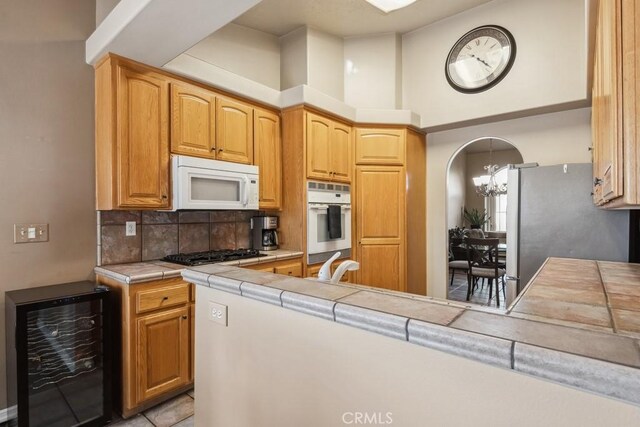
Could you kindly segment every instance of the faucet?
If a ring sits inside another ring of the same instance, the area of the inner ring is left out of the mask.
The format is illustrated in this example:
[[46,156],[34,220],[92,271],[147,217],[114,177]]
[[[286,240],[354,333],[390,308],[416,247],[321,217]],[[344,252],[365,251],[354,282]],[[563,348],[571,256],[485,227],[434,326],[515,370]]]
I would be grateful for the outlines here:
[[355,271],[359,269],[359,263],[355,261],[351,260],[346,260],[338,266],[330,280],[330,284],[337,284],[345,273],[348,271]]
[[336,252],[332,257],[323,264],[318,274],[318,279],[328,281],[332,284],[337,284],[340,280],[346,271],[354,271],[359,269],[359,263],[355,261],[349,260],[342,262],[337,268],[333,275],[331,277],[331,265],[334,261],[340,257],[341,252]]

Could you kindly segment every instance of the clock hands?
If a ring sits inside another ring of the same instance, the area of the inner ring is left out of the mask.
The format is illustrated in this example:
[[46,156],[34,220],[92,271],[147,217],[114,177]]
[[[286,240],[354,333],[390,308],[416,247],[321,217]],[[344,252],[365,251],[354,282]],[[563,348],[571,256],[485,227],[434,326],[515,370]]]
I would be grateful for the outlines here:
[[477,56],[473,55],[475,54],[470,54],[470,56],[476,59],[480,62],[486,66],[490,69],[492,69],[492,67],[485,61],[481,59]]

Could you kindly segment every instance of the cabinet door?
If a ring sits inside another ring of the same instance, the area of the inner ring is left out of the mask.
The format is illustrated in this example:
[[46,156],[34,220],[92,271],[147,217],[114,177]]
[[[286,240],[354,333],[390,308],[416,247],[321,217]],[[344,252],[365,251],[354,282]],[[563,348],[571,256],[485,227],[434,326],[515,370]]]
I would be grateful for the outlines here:
[[210,158],[215,158],[215,93],[193,86],[182,83],[171,83],[171,153]]
[[397,291],[406,291],[404,249],[402,244],[361,244],[358,250],[358,256],[360,264],[360,268],[357,272],[359,275],[358,283],[370,286],[382,288]]
[[278,115],[270,112],[256,109],[254,112],[254,164],[259,167],[259,205],[260,209],[281,209],[282,182],[282,153],[281,148],[282,144],[280,130],[280,119]]
[[594,181],[595,189],[594,194],[598,202],[604,202],[614,199],[623,195],[623,150],[621,90],[621,9],[619,0],[599,2],[598,24],[596,44],[593,97],[593,113],[592,130],[594,141]]
[[403,165],[405,160],[406,129],[384,129],[356,128],[356,164],[393,165]]
[[195,358],[195,305],[193,302],[190,306],[190,310],[189,314],[190,318],[190,332],[189,336],[190,340],[190,348],[189,381],[192,382],[194,381],[195,373],[195,362],[194,364]]
[[169,208],[169,151],[168,128],[168,82],[148,73],[143,74],[121,67],[118,70],[117,101],[117,170],[119,171],[117,189],[118,207]]
[[137,355],[138,401],[140,403],[171,390],[186,385],[189,381],[190,326],[189,321],[189,306],[181,308],[165,311],[155,314],[137,318]]
[[360,268],[357,272],[358,283],[389,289],[406,290],[405,187],[405,176],[403,167],[385,166],[358,166],[356,170],[356,201],[357,259],[360,263]]
[[317,278],[322,264],[316,264],[314,265],[309,265],[307,268],[307,272],[306,276],[308,277],[312,277]]
[[325,118],[311,113],[307,113],[306,126],[306,146],[307,168],[307,177],[313,179],[323,179],[327,180],[331,178],[330,171],[330,143],[332,124],[331,120]]
[[274,272],[277,274],[281,274],[290,276],[295,277],[302,277],[302,264],[298,261],[299,262],[288,263],[280,265],[274,268]]
[[351,182],[352,158],[352,128],[348,126],[338,123],[334,123],[331,131],[330,146],[330,172],[331,176],[334,181],[349,183]]
[[232,162],[249,164],[253,164],[253,109],[249,105],[225,98],[216,98],[216,135],[217,159]]

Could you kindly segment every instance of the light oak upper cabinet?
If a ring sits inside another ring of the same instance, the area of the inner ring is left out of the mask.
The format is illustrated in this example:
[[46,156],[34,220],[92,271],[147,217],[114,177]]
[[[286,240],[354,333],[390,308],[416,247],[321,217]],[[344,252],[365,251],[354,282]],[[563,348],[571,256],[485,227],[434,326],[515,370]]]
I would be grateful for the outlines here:
[[215,96],[213,92],[180,82],[171,83],[171,153],[208,158],[215,158]]
[[258,109],[254,110],[254,164],[259,167],[259,205],[260,209],[280,209],[282,198],[282,144],[280,130],[280,117],[274,113]]
[[640,134],[640,122],[637,115],[640,110],[640,33],[636,28],[640,23],[640,4],[634,0],[601,0],[599,4],[596,34],[592,104],[592,125],[594,176],[594,203],[607,208],[637,207],[640,203],[640,154],[638,138]]
[[328,180],[347,183],[351,182],[352,148],[352,128],[334,120],[312,113],[307,113],[306,124],[306,145],[307,167],[307,178],[313,179]]
[[356,164],[389,165],[403,165],[405,161],[405,151],[406,129],[398,129],[356,128]]
[[403,167],[387,166],[357,166],[356,171],[356,199],[357,259],[360,263],[360,268],[357,272],[357,283],[377,287],[401,291],[406,291],[406,259],[405,218],[405,173]]
[[96,139],[97,209],[158,208],[170,208],[169,187],[169,125],[168,121],[169,95],[169,85],[160,75],[107,58],[96,69]]
[[334,181],[349,183],[351,182],[352,160],[352,128],[334,121],[330,141],[330,168],[331,176]]
[[253,109],[250,105],[219,96],[216,100],[216,145],[217,153],[216,155],[218,160],[249,164],[253,164]]
[[138,397],[142,401],[155,397],[189,383],[190,338],[189,306],[167,311],[138,318],[137,322],[138,362]]

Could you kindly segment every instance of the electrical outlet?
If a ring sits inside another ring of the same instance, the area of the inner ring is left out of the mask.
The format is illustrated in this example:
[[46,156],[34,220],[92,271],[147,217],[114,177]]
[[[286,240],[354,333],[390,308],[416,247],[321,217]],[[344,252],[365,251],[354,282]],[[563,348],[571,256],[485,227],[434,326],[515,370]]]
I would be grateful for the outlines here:
[[209,320],[224,326],[228,326],[227,315],[227,306],[209,301],[208,304],[208,318]]
[[49,224],[14,224],[14,243],[48,242],[49,238]]
[[126,236],[136,236],[136,222],[134,221],[127,221],[126,224]]

